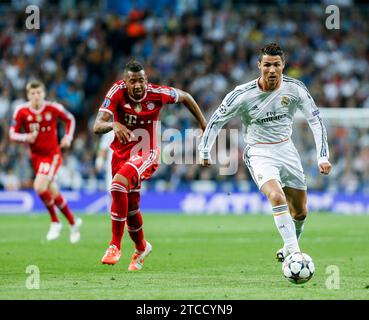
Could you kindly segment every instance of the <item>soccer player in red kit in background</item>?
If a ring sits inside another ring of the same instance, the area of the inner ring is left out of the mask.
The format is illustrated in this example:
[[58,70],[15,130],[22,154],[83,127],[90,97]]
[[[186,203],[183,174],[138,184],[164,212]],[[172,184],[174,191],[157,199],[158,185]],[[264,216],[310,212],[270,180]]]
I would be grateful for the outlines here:
[[102,259],[102,263],[113,265],[117,263],[121,256],[121,242],[126,222],[129,234],[135,245],[135,250],[127,271],[141,270],[145,258],[152,250],[151,244],[144,239],[142,216],[140,210],[140,189],[141,181],[149,179],[158,167],[159,152],[156,142],[156,130],[159,113],[162,107],[166,104],[183,103],[196,118],[202,130],[206,128],[206,121],[199,107],[191,95],[179,89],[148,83],[147,77],[143,67],[139,62],[132,60],[125,66],[123,79],[116,82],[108,92],[102,105],[99,110],[94,127],[94,133],[100,134],[114,130],[115,137],[111,145],[113,151],[112,166],[112,172],[113,180],[111,186],[112,204],[111,209],[112,237],[110,245]]
[[[63,106],[55,102],[45,101],[45,87],[43,83],[34,79],[26,87],[28,102],[19,106],[15,109],[9,133],[11,141],[29,144],[31,153],[31,161],[35,172],[34,189],[38,194],[48,210],[51,218],[51,224],[47,236],[47,240],[54,240],[58,238],[62,228],[62,224],[57,217],[55,206],[58,207],[67,219],[70,225],[70,243],[77,243],[80,239],[80,234],[79,230],[82,223],[81,218],[75,218],[73,214],[70,210],[66,201],[61,194],[54,180],[56,173],[62,162],[62,156],[60,148],[69,148],[72,141],[75,128],[75,120],[72,114],[66,110]],[[59,146],[57,134],[57,120],[60,119],[66,124],[65,134],[61,141]]]

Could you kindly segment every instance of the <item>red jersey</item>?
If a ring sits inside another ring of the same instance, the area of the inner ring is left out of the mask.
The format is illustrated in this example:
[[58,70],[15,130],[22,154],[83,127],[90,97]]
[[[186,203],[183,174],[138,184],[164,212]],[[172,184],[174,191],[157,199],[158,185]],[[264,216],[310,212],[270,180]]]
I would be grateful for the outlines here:
[[34,143],[30,144],[31,156],[51,156],[60,152],[57,134],[57,120],[58,118],[65,122],[66,126],[66,136],[72,140],[75,128],[75,121],[74,116],[61,105],[55,102],[44,101],[42,107],[37,110],[33,108],[29,102],[21,105],[16,108],[14,112],[11,126],[9,131],[10,139],[19,142],[25,142],[28,134],[34,131],[38,131],[39,133]]
[[137,145],[137,150],[149,151],[157,148],[156,137],[157,122],[161,108],[166,104],[170,104],[177,103],[179,96],[177,91],[173,87],[155,85],[151,83],[147,84],[144,97],[140,100],[136,100],[129,95],[125,82],[121,80],[114,84],[108,92],[103,103],[98,111],[110,113],[115,121],[119,122],[124,125],[134,133],[135,137],[133,141],[123,144],[115,137],[111,145],[112,149],[116,155],[122,158],[129,158],[132,149]]

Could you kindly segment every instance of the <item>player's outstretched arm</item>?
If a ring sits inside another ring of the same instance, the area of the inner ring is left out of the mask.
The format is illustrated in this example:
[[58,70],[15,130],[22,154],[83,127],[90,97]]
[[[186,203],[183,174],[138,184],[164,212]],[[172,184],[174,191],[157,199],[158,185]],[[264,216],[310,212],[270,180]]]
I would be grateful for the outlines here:
[[318,164],[319,170],[321,174],[328,175],[332,169],[332,165],[329,161],[329,149],[327,137],[327,133],[326,128],[322,119],[320,116],[320,111],[316,105],[313,99],[307,89],[299,87],[300,97],[300,109],[304,115],[308,122],[309,126],[312,131],[314,138],[316,146]]
[[114,128],[112,127],[113,123],[111,120],[111,116],[109,113],[105,112],[98,112],[94,125],[93,130],[95,134],[104,134],[109,132]]
[[[207,125],[198,148],[200,152],[200,164],[203,166],[211,166],[211,159],[210,152],[219,132],[224,125],[231,119],[236,116],[240,114],[241,110],[242,102],[240,95],[238,95],[238,98],[233,98],[235,91],[231,91],[223,100],[217,109],[213,114],[210,119]],[[232,101],[228,102],[230,98]]]
[[32,144],[35,142],[38,135],[38,131],[34,131],[29,133],[23,133],[15,132],[13,128],[10,128],[9,133],[10,140],[14,142],[21,143],[27,143]]
[[329,159],[329,151],[328,146],[326,129],[324,124],[321,118],[317,114],[317,116],[308,119],[309,126],[313,133],[314,139],[316,144],[318,164],[319,170],[321,174],[328,175],[332,168],[332,166],[328,159]]
[[178,102],[184,104],[194,116],[197,120],[202,130],[204,131],[206,127],[206,120],[203,114],[202,113],[200,108],[192,96],[192,95],[187,92],[184,91],[177,88],[175,90],[177,91],[178,95]]
[[70,148],[73,138],[75,130],[76,122],[75,118],[71,112],[67,111],[64,107],[60,105],[58,109],[59,117],[65,124],[65,134],[60,143],[60,147],[63,149],[66,148]]
[[117,122],[111,121],[111,117],[110,113],[106,112],[99,112],[95,121],[94,125],[93,130],[95,134],[104,134],[109,132],[113,130],[115,135],[121,143],[126,143],[130,141],[134,136],[133,132],[123,125],[121,123]]
[[22,126],[21,123],[21,117],[20,113],[22,113],[17,109],[14,113],[13,115],[12,122],[9,129],[9,137],[12,142],[33,144],[36,140],[39,132],[38,130],[33,130],[32,132],[26,133],[21,133]]

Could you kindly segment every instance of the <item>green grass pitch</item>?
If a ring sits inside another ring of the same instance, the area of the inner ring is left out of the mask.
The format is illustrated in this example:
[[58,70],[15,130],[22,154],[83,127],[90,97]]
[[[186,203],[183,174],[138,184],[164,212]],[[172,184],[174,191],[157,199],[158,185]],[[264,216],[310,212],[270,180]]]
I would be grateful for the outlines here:
[[[275,261],[275,251],[281,247],[281,238],[277,231],[272,217],[267,215],[215,216],[157,215],[144,214],[146,238],[153,244],[153,251],[146,261],[143,270],[137,273],[128,273],[127,268],[134,247],[126,231],[124,236],[122,257],[118,265],[112,266],[101,265],[100,260],[110,240],[110,220],[108,215],[81,216],[84,220],[81,243],[73,245],[68,242],[69,231],[63,218],[64,228],[60,239],[48,243],[45,239],[50,219],[45,215],[0,215],[0,299],[131,299],[135,300],[158,299],[239,299],[369,299],[369,251],[368,240],[369,220],[368,216],[347,216],[327,214],[310,214],[300,244],[302,250],[313,257],[317,269],[313,278],[305,285],[294,285],[285,280],[281,271],[281,264]],[[40,269],[40,289],[26,289],[26,267],[34,264]],[[326,272],[330,264],[339,267],[340,289],[327,289],[326,282],[329,276]]]

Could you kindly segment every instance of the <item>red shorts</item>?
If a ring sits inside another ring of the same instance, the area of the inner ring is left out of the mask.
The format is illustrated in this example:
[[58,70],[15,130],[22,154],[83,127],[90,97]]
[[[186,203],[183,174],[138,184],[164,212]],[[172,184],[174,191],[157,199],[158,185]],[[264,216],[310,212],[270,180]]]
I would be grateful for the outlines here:
[[52,156],[39,156],[35,155],[31,156],[31,161],[36,175],[40,174],[45,175],[50,179],[48,180],[53,180],[62,162],[62,155],[60,154],[56,154]]
[[118,157],[114,152],[112,159],[112,178],[117,174],[119,174],[127,178],[129,185],[129,192],[136,192],[140,190],[142,180],[146,180],[150,178],[158,168],[158,164],[159,156],[160,155],[159,150],[155,149],[151,150],[148,156],[137,155],[133,155],[128,158],[124,158]]

